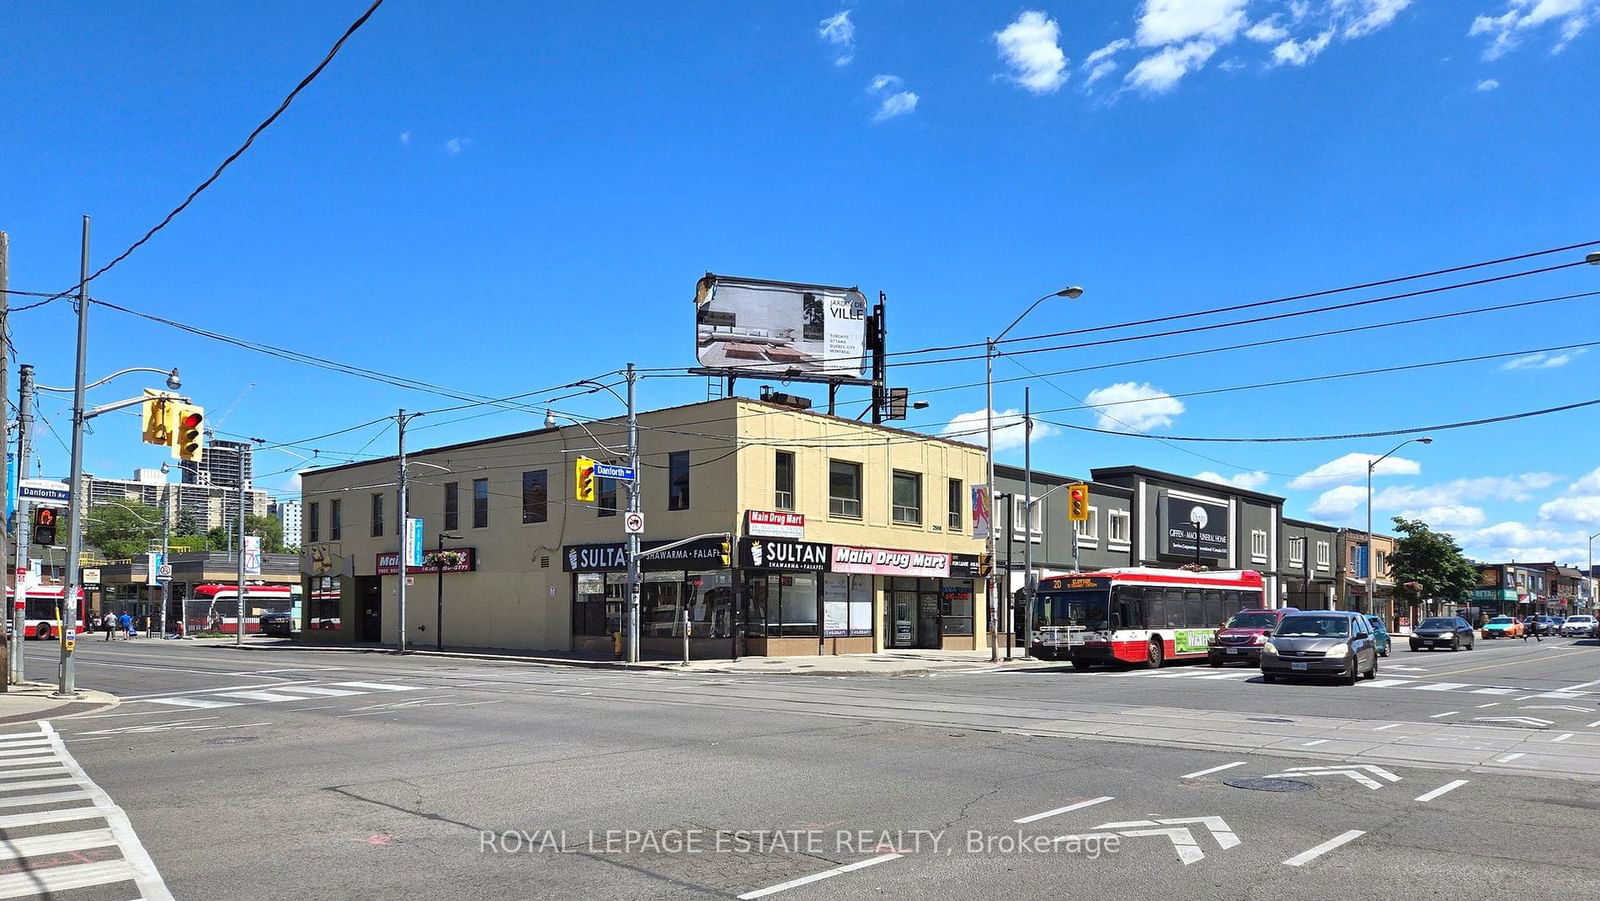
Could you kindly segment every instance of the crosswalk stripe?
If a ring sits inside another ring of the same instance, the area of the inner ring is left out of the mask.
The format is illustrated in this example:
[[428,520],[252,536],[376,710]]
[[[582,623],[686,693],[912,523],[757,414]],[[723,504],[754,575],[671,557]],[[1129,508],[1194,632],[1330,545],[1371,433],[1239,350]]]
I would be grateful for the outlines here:
[[[0,792],[5,792],[24,789],[32,789],[72,785],[78,784],[77,779],[70,777],[33,780],[23,780],[12,782],[0,782]],[[0,795],[0,799],[4,799],[5,795]]]
[[44,775],[59,775],[67,770],[65,766],[51,758],[45,758],[55,765],[21,769],[0,769],[0,790],[4,790],[7,786],[15,784],[5,780]]
[[1244,671],[1205,675],[1196,678],[1203,680],[1220,680],[1225,679],[1248,678],[1259,674],[1255,671],[1251,670]]
[[36,805],[54,803],[64,801],[76,801],[88,798],[90,794],[81,790],[28,795],[0,798],[0,808]]
[[1388,687],[1415,684],[1408,680],[1396,679],[1378,679],[1359,683],[1364,687],[1370,688],[1375,687]]
[[22,814],[0,815],[0,827],[5,829],[49,823],[64,822],[102,817],[103,813],[95,807],[78,807]]
[[303,700],[301,697],[269,691],[236,691],[217,693],[216,697],[224,697],[267,702],[294,701]]
[[116,845],[116,839],[109,828],[98,828],[89,830],[7,839],[0,843],[0,860],[11,860],[28,857],[71,852]]
[[398,685],[390,683],[352,682],[341,682],[332,684],[343,687],[396,692],[422,690],[419,686]]
[[363,693],[359,691],[306,686],[297,686],[288,690],[298,695],[309,695],[331,697],[356,696]]
[[192,708],[207,709],[222,708],[236,706],[241,706],[236,702],[230,702],[216,701],[197,698],[183,698],[174,697],[170,698],[156,698],[144,699],[150,703]]
[[48,750],[48,741],[45,747],[31,747],[9,748],[4,750],[0,750],[0,758],[21,757],[23,756],[36,755],[42,751]]
[[1474,689],[1471,693],[1477,694],[1498,695],[1504,695],[1516,693],[1520,689],[1493,687],[1483,688]]
[[8,737],[0,740],[0,748],[17,748],[35,745],[49,745],[48,737],[30,734],[13,738]]
[[41,894],[48,896],[56,893],[110,883],[133,880],[136,872],[125,860],[118,860],[79,864],[27,871],[0,877],[0,899],[15,898]]
[[1423,691],[1451,691],[1457,689],[1470,687],[1467,684],[1459,683],[1437,682],[1439,683],[1414,683],[1410,687],[1416,690]]
[[18,758],[12,758],[0,759],[0,774],[4,774],[6,768],[16,767],[37,764],[47,763],[55,760],[54,756],[34,756],[36,757]]

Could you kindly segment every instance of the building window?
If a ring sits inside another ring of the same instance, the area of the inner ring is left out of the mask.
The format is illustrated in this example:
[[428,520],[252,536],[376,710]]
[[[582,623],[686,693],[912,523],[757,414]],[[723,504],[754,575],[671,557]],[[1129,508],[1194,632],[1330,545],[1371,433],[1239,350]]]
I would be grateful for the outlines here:
[[473,480],[473,528],[486,528],[489,524],[489,494],[487,477]]
[[[1031,536],[1031,540],[1039,542],[1042,538],[1042,519],[1043,503],[1035,499],[1030,515],[1027,509],[1026,499],[1022,497],[1013,497],[1013,509],[1012,524],[1014,536],[1018,537]],[[1024,521],[1028,530],[1024,531]]]
[[830,460],[829,481],[829,511],[831,515],[859,519],[862,515],[861,503],[862,491],[862,464],[844,461]]
[[1253,562],[1267,562],[1268,550],[1267,533],[1262,530],[1251,530],[1251,553]]
[[950,479],[948,483],[948,527],[951,532],[961,532],[963,528],[963,505],[964,499],[963,482],[958,479]]
[[1108,544],[1126,546],[1131,543],[1131,512],[1124,510],[1111,510],[1107,512]]
[[1088,517],[1085,521],[1073,521],[1073,530],[1080,545],[1095,546],[1098,542],[1098,507],[1089,506],[1088,511]]
[[319,502],[311,502],[308,506],[308,514],[307,537],[308,543],[320,542]]
[[371,495],[371,524],[370,533],[371,537],[382,537],[384,533],[383,521],[384,517],[384,496],[380,493]]
[[1305,537],[1290,537],[1287,542],[1287,550],[1289,563],[1294,566],[1302,566],[1304,561]]
[[669,510],[687,510],[690,506],[690,476],[689,453],[685,451],[669,453],[668,467],[669,471]]
[[795,509],[795,457],[792,452],[777,451],[775,457],[775,486],[774,505],[777,510],[791,511]]
[[[1388,554],[1381,550],[1376,552],[1376,567],[1375,574],[1379,576],[1383,576],[1388,574]],[[1534,590],[1538,590],[1537,584]]]
[[920,525],[922,521],[922,478],[920,474],[894,470],[892,489],[892,518],[895,523]]
[[522,473],[522,522],[526,524],[546,522],[548,517],[548,479],[547,470],[535,470]]
[[603,517],[615,516],[617,512],[617,480],[609,478],[599,478],[597,486],[598,516]]
[[458,483],[452,482],[443,484],[443,531],[451,531],[458,528],[459,518]]
[[342,499],[332,499],[330,503],[330,532],[329,537],[331,541],[339,541],[342,537]]
[[[1318,541],[1316,548],[1316,564],[1319,569],[1329,569],[1331,562],[1331,550],[1330,543],[1326,541]],[[1302,540],[1302,549],[1303,547],[1303,538]]]

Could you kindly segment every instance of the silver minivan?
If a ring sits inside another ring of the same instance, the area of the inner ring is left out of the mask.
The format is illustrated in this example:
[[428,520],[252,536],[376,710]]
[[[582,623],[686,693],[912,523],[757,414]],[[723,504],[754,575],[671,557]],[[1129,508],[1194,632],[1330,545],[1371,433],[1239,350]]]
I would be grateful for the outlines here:
[[1378,667],[1377,640],[1365,618],[1359,613],[1343,611],[1301,611],[1284,617],[1262,647],[1261,666],[1264,682],[1271,683],[1284,676],[1330,677],[1352,685],[1362,678],[1375,679]]

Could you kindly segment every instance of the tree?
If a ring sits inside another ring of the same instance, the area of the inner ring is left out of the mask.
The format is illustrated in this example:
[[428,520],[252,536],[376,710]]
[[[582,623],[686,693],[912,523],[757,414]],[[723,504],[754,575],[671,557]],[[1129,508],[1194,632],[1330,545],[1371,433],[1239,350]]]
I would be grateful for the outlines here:
[[[246,534],[262,537],[262,553],[283,553],[282,523],[275,517],[246,514],[245,519]],[[229,531],[226,527],[220,526],[207,531],[208,546],[213,550],[226,550],[233,547],[237,536],[230,536]]]
[[1423,600],[1437,600],[1450,603],[1466,600],[1478,581],[1477,569],[1466,558],[1450,534],[1432,531],[1426,522],[1395,516],[1393,521],[1400,536],[1389,559],[1391,577],[1394,581],[1396,594],[1414,604]]
[[192,510],[178,510],[172,533],[176,536],[202,536],[203,533]]
[[152,539],[159,539],[161,533],[162,511],[142,504],[117,502],[94,506],[89,511],[84,537],[86,545],[98,548],[107,559],[128,559],[148,552]]

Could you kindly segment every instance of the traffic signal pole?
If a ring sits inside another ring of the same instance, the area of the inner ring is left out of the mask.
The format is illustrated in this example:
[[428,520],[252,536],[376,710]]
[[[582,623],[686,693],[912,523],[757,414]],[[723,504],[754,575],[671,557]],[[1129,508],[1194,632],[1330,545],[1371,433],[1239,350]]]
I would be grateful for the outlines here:
[[237,492],[237,517],[236,528],[237,536],[236,579],[237,602],[236,619],[236,647],[242,647],[246,626],[246,599],[244,547],[245,523],[245,485],[243,475],[243,468],[241,464]]
[[[625,658],[628,663],[638,663],[640,659],[641,625],[640,620],[640,556],[641,534],[631,532],[627,537],[627,594],[625,616],[626,641]],[[635,477],[628,487],[628,513],[638,513],[641,507],[642,474],[640,470],[637,430],[636,397],[636,374],[634,364],[629,362],[625,371],[626,384],[627,434],[629,465]]]
[[[1034,578],[1031,525],[1034,502],[1032,495],[1031,444],[1032,423],[1030,388],[1025,387],[1024,396],[1024,490],[1025,494],[1024,519],[1024,592],[1025,596],[1024,619],[1024,634],[1026,638],[1022,645],[1022,652],[1025,657],[1030,655],[1033,618]],[[1041,539],[1043,536],[1043,517],[1041,516]],[[1075,536],[1071,536],[1075,551],[1076,543]]]
[[[30,519],[25,513],[25,507],[20,488],[20,481],[26,476],[29,459],[34,396],[33,365],[23,363],[19,369],[18,433],[17,454],[18,504],[16,522],[16,547],[13,609],[9,613],[12,619],[14,636],[23,636],[25,605],[24,579],[29,571]],[[14,683],[25,681],[24,656],[19,652],[10,657]]]
[[407,597],[408,565],[406,546],[409,539],[409,530],[407,520],[407,466],[405,446],[406,411],[402,408],[397,413],[398,435],[397,459],[398,463],[397,490],[397,532],[399,536],[398,571],[398,617],[397,652],[402,654],[406,652]]
[[74,660],[70,642],[75,642],[80,584],[80,558],[82,546],[82,522],[88,500],[83,489],[83,451],[85,412],[85,379],[88,324],[87,283],[89,276],[90,216],[84,215],[82,221],[80,280],[77,293],[78,311],[75,376],[73,396],[67,557],[62,599],[62,638],[57,696],[76,697]]
[[[0,339],[10,335],[8,327],[8,235],[0,230]],[[5,516],[0,514],[0,599],[4,596],[4,575],[10,571],[7,558],[7,544],[9,529]],[[0,404],[0,449],[9,450],[10,440],[9,421],[4,415],[3,404]],[[8,356],[0,353],[0,400],[6,397],[9,368]],[[0,468],[0,497],[9,497],[7,480],[12,476]],[[22,633],[14,631],[12,635],[17,643],[15,652],[20,654]],[[8,662],[7,681],[10,676],[10,666]],[[22,595],[19,591],[14,597],[21,599]]]

